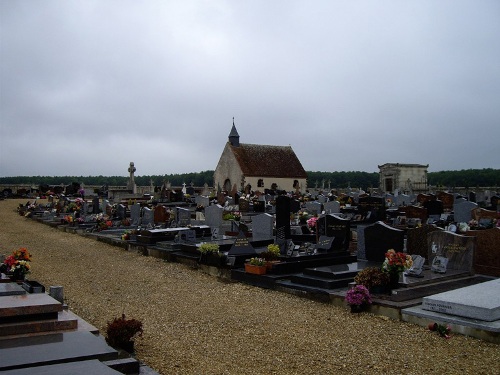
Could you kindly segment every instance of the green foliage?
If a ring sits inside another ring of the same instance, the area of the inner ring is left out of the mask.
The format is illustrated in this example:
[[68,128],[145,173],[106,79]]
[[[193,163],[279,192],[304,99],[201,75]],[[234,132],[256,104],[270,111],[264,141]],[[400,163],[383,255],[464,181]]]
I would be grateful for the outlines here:
[[496,169],[488,168],[486,169],[472,169],[456,171],[451,171],[429,172],[428,175],[428,183],[433,186],[451,187],[460,187],[473,188],[478,186],[481,187],[491,187],[500,186],[500,170]]
[[[463,187],[471,188],[478,187],[493,187],[500,186],[500,169],[472,169],[456,171],[428,172],[428,184],[444,188]],[[379,172],[341,171],[334,172],[308,171],[308,187],[313,188],[322,188],[324,180],[325,191],[329,184],[331,188],[347,188],[347,187],[367,189],[371,187],[379,187]],[[74,182],[98,186],[106,185],[111,186],[125,186],[128,181],[128,176],[101,176],[30,176],[0,177],[0,184],[30,184],[37,187],[42,184],[53,185],[69,185]],[[213,187],[213,170],[180,174],[135,176],[135,181],[138,186],[149,186],[153,180],[153,186],[160,186],[168,180],[173,186],[180,186],[184,183],[200,187],[206,183]]]

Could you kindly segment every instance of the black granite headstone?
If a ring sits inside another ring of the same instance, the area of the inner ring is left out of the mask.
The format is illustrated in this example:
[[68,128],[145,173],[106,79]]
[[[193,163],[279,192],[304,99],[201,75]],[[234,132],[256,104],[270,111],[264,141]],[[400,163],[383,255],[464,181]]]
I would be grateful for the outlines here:
[[364,233],[365,250],[366,260],[377,262],[383,262],[385,258],[385,254],[389,249],[393,249],[397,252],[402,252],[404,248],[404,231],[396,229],[387,225],[380,221],[365,228]]
[[295,213],[296,213],[300,210],[301,206],[300,202],[297,200],[296,199],[292,199],[290,202],[290,212]]
[[265,212],[265,202],[263,201],[254,201],[253,204],[253,211],[256,212]]
[[424,202],[423,206],[427,209],[427,213],[429,216],[432,215],[440,215],[444,212],[443,203],[442,201],[438,200],[431,200]]
[[385,199],[381,197],[374,197],[368,196],[366,197],[360,197],[357,208],[359,214],[363,217],[365,221],[370,222],[382,221],[385,220],[385,209],[386,211],[385,203]]
[[285,239],[291,239],[290,220],[290,198],[283,195],[276,198],[276,226],[277,230],[283,230],[284,232]]
[[334,237],[333,243],[330,250],[335,251],[348,251],[349,247],[350,235],[350,220],[341,218],[338,216],[332,214],[328,214],[319,218],[317,222],[318,228],[318,234],[321,236]]
[[99,199],[98,197],[94,197],[92,201],[92,213],[94,214],[98,214],[100,212],[100,208]]

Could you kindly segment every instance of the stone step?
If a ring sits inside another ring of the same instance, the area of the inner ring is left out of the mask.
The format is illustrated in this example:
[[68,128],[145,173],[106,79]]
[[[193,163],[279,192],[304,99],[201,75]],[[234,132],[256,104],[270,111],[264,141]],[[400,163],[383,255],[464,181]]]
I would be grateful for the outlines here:
[[321,267],[309,268],[303,270],[304,275],[312,276],[321,278],[332,279],[350,278],[354,278],[359,271],[357,262],[347,264],[341,264]]
[[57,319],[46,319],[15,322],[0,324],[0,337],[15,335],[34,334],[34,333],[51,332],[74,330],[78,329],[78,320],[74,315],[64,311],[60,311],[58,314]]
[[299,274],[290,277],[290,281],[294,284],[298,284],[307,286],[318,287],[324,289],[333,289],[345,287],[349,285],[353,281],[353,277],[341,278],[327,279],[322,277],[318,277],[304,274]]
[[57,319],[57,313],[63,310],[63,305],[55,299],[44,293],[35,293],[37,294],[14,295],[0,297],[0,323],[7,323],[14,319],[18,320],[29,319],[36,319],[40,317]]

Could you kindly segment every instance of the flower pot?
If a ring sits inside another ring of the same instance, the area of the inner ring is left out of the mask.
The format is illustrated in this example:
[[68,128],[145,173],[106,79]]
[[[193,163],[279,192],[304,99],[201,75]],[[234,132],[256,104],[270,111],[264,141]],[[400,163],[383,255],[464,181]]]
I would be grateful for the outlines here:
[[11,274],[8,275],[11,281],[21,283],[25,280],[25,274],[22,272],[16,270]]
[[261,275],[266,274],[267,268],[265,265],[263,266],[252,265],[248,263],[246,263],[245,266],[245,272],[248,273],[259,275]]

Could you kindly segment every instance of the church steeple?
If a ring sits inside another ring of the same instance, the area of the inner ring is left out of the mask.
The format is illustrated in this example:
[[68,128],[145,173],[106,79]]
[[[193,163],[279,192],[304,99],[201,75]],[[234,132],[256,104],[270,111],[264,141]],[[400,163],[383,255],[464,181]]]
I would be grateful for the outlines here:
[[239,142],[239,135],[236,129],[234,122],[234,116],[233,119],[233,123],[231,131],[228,138],[231,145],[235,147],[239,147],[240,143]]

